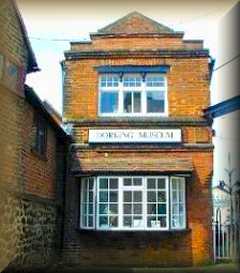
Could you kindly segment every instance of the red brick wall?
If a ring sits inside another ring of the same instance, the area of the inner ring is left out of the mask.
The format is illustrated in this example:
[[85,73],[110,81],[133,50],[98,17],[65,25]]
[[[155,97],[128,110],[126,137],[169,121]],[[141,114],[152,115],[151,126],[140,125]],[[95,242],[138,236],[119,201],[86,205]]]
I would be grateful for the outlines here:
[[202,117],[202,110],[209,105],[209,98],[208,63],[208,58],[181,58],[177,59],[167,58],[114,58],[110,59],[86,59],[74,61],[65,61],[67,74],[65,83],[64,104],[64,120],[67,121],[73,119],[96,119],[98,114],[98,74],[94,67],[101,65],[125,65],[129,64],[136,65],[148,65],[167,64],[171,67],[169,72],[167,73],[169,113],[170,117]]
[[[167,266],[201,264],[210,262],[212,258],[212,241],[211,218],[212,208],[211,199],[212,152],[211,139],[212,135],[210,125],[197,123],[194,124],[194,120],[201,120],[203,113],[203,109],[210,105],[208,57],[168,57],[151,57],[143,56],[139,57],[121,56],[119,51],[119,56],[106,58],[102,57],[87,57],[65,61],[66,72],[64,96],[64,121],[73,123],[73,141],[79,144],[86,144],[85,150],[79,147],[81,164],[81,157],[100,159],[107,153],[108,158],[140,158],[144,161],[155,158],[161,158],[161,155],[178,158],[189,158],[193,161],[194,171],[190,180],[187,184],[187,216],[188,230],[180,232],[117,232],[79,231],[79,178],[69,175],[66,185],[65,235],[64,240],[64,257],[72,262],[93,265],[115,264],[127,265],[150,266],[163,265]],[[168,91],[169,123],[163,122],[156,123],[149,121],[152,125],[142,122],[124,122],[117,120],[104,124],[98,116],[98,74],[94,66],[109,65],[163,65],[170,65],[170,70],[167,74]],[[164,128],[169,127],[182,129],[183,143],[176,147],[169,148],[157,146],[153,148],[145,144],[144,148],[137,145],[129,147],[116,147],[116,144],[109,147],[105,145],[88,146],[88,128]],[[178,38],[157,37],[147,38],[127,37],[102,39],[95,37],[91,44],[72,44],[72,51],[91,51],[101,50],[106,51],[111,50],[126,50],[151,49],[155,51],[161,49],[171,50],[182,49],[201,49],[201,43],[185,42]],[[187,124],[180,120],[193,119],[192,124]],[[178,125],[173,125],[173,119],[178,120]]]
[[38,196],[47,198],[54,199],[56,191],[56,147],[57,143],[56,134],[52,127],[50,126],[48,121],[46,119],[45,121],[47,125],[47,143],[46,156],[40,156],[34,151],[33,146],[35,140],[36,134],[34,127],[34,116],[37,112],[32,106],[25,102],[24,107],[24,117],[23,138],[24,142],[23,144],[22,163],[24,184],[24,188],[25,192],[33,194]]
[[1,149],[0,158],[0,186],[3,188],[9,188],[16,190],[20,190],[21,180],[20,156],[22,140],[21,133],[22,109],[23,99],[19,96],[22,96],[23,92],[22,86],[17,86],[17,88],[10,88],[11,84],[6,76],[5,69],[6,71],[6,62],[10,61],[13,64],[22,69],[23,74],[26,69],[28,56],[27,54],[27,50],[16,14],[16,12],[10,0],[1,0],[0,5],[0,53],[4,59],[3,73],[0,73],[3,77],[0,77],[0,91],[1,95],[0,104],[0,151]]
[[81,150],[79,147],[80,163],[82,158],[92,158],[101,160],[101,158],[107,154],[108,158],[140,158],[144,161],[155,158],[161,158],[161,153],[168,157],[189,158],[192,160],[194,167],[194,172],[191,178],[187,182],[186,192],[187,196],[186,209],[187,207],[187,230],[180,232],[114,232],[80,231],[75,228],[79,225],[79,178],[73,179],[69,178],[67,182],[67,206],[65,224],[65,249],[66,257],[72,262],[76,262],[81,261],[82,264],[93,265],[114,265],[119,264],[123,265],[154,266],[161,265],[166,266],[200,264],[211,262],[212,249],[211,244],[212,229],[211,228],[211,217],[212,209],[210,204],[211,202],[210,181],[212,173],[212,150],[206,149],[205,151],[180,149],[170,149],[141,150],[143,151],[126,149],[118,150],[114,150],[103,148],[97,151],[87,150]]
[[139,49],[150,49],[155,48],[162,49],[166,48],[171,49],[179,49],[184,48],[184,44],[181,38],[170,37],[164,38],[154,37],[156,38],[148,37],[150,38],[144,37],[145,38],[133,37],[135,38],[129,37],[121,37],[123,38],[115,37],[117,38],[98,39],[94,39],[91,44],[78,44],[76,43],[72,45],[71,49],[74,50],[109,50],[132,49],[134,44],[134,50]]

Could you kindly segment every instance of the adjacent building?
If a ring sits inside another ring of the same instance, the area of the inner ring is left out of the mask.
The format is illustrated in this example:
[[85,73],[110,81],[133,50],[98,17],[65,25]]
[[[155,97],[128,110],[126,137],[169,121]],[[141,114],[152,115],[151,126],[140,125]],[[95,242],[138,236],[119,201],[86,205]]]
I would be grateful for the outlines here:
[[203,40],[183,40],[184,33],[175,31],[137,12],[133,12],[90,35],[91,40],[87,42],[72,42],[70,50],[65,52],[65,59],[62,64],[64,72],[64,110],[63,121],[72,131],[72,143],[69,149],[66,188],[63,252],[63,260],[73,263],[78,263],[85,266],[118,265],[157,266],[194,265],[212,262],[212,216],[211,183],[213,152],[211,122],[203,117],[203,109],[208,108],[210,96],[209,87],[212,65],[208,50],[203,47]]
[[25,85],[26,74],[40,70],[28,39],[26,30],[20,14],[14,1],[8,0],[1,0],[0,7],[0,89],[1,94],[0,105],[0,184],[0,272],[7,266],[32,265],[49,263],[56,259],[60,246],[62,231],[62,219],[63,189],[65,169],[65,161],[67,136],[61,127],[54,113],[44,105],[31,88]]

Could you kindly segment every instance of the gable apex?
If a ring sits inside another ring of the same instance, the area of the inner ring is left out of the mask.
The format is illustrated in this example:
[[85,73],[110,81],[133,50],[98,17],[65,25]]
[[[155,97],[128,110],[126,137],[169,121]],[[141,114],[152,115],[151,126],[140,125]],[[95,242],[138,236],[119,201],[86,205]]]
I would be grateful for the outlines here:
[[110,24],[98,30],[97,34],[101,35],[108,34],[172,34],[176,33],[174,30],[148,17],[136,11],[134,11],[121,18]]

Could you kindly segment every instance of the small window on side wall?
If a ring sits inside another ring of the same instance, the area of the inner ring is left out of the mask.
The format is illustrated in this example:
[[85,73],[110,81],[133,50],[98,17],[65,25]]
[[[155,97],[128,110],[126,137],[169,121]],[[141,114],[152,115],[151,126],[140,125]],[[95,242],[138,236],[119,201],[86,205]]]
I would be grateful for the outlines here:
[[1,81],[3,77],[4,65],[4,57],[0,52],[0,81]]
[[36,153],[41,156],[45,156],[46,155],[47,147],[47,127],[44,118],[39,115],[36,114],[35,119],[35,139],[34,143],[33,148]]

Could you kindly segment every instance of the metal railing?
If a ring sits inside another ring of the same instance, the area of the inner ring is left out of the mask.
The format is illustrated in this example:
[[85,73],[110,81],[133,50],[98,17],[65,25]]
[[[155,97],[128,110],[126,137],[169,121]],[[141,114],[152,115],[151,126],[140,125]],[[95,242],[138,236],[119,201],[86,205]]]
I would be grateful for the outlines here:
[[222,224],[221,221],[221,211],[217,211],[215,220],[213,223],[213,241],[214,261],[216,262],[220,260],[236,260],[239,254],[240,248],[240,227],[239,223],[226,223]]

